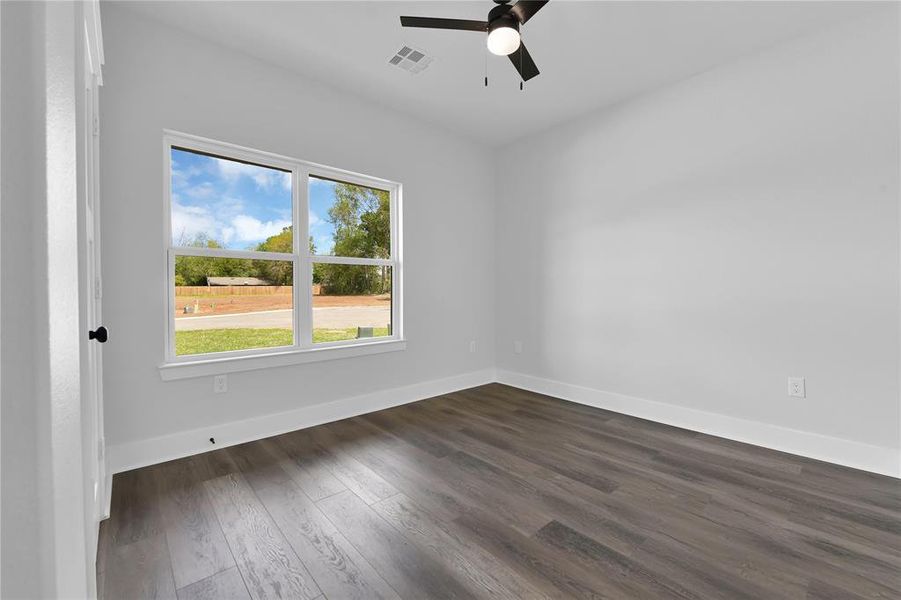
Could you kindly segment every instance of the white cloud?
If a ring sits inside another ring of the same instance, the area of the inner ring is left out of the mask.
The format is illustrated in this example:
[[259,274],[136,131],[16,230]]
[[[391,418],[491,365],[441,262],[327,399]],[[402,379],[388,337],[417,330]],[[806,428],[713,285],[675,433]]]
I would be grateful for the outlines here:
[[263,222],[253,217],[246,215],[239,215],[232,220],[231,225],[234,231],[234,240],[237,242],[251,242],[263,240],[269,237],[280,233],[282,229],[291,225],[290,221],[271,221]]
[[185,195],[197,199],[203,199],[212,197],[216,191],[215,186],[208,182],[204,182],[204,183],[185,189],[181,192]]
[[231,180],[237,179],[242,176],[251,176],[260,169],[256,166],[230,160],[216,158],[215,163],[219,173],[223,178]]
[[252,175],[252,177],[256,184],[259,188],[266,189],[270,188],[273,184],[274,174],[263,171],[260,171]]
[[249,177],[254,181],[258,188],[267,190],[276,185],[281,185],[284,189],[291,190],[291,174],[276,170],[249,164],[228,160],[220,159],[216,159],[219,175],[224,179],[230,182],[233,182],[242,177]]
[[215,206],[215,213],[219,218],[221,220],[227,220],[233,217],[246,212],[245,209],[244,203],[241,199],[230,196],[221,196],[216,199]]
[[171,181],[173,190],[181,190],[190,184],[189,183],[191,178],[203,172],[195,166],[191,165],[182,169],[174,158],[170,158],[171,164]]
[[322,219],[315,214],[314,212],[310,211],[309,214],[309,225],[311,228],[322,223]]
[[211,236],[218,228],[216,220],[206,208],[182,205],[174,196],[172,206],[172,233],[173,241],[178,244],[187,244],[194,240],[198,234],[204,233]]
[[245,214],[239,214],[229,218],[218,218],[205,207],[192,206],[180,204],[175,196],[172,205],[172,235],[174,243],[178,245],[188,245],[201,234],[219,242],[227,247],[235,245],[242,247],[262,241],[281,232],[283,228],[291,225],[290,220],[277,220],[263,221]]

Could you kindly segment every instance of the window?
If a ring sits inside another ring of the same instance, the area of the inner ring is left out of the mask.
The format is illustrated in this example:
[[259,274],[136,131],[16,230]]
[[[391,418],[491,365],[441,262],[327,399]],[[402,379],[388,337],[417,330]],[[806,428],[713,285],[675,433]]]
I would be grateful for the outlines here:
[[315,352],[322,359],[330,348],[364,348],[400,341],[399,184],[186,135],[167,133],[165,137],[168,272],[166,362],[170,365]]

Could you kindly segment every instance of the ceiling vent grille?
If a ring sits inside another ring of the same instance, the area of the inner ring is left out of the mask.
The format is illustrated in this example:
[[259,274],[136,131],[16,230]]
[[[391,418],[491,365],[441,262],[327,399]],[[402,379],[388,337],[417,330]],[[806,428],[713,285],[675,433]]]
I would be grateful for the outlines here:
[[428,55],[422,50],[408,45],[403,45],[392,57],[388,59],[388,63],[411,73],[412,74],[418,74],[427,68],[434,59]]

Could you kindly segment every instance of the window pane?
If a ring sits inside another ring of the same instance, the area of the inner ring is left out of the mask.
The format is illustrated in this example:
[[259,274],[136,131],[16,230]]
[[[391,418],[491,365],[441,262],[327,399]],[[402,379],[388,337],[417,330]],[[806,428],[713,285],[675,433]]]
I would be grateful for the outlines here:
[[222,258],[176,256],[174,293],[175,302],[175,339],[176,355],[199,354],[293,345],[293,321],[292,262]]
[[313,342],[317,343],[366,338],[391,336],[392,328],[391,267],[360,265],[347,265],[314,263],[313,268]]
[[349,257],[390,258],[390,195],[388,191],[309,176],[309,205],[310,241],[312,254]]
[[193,246],[247,250],[252,249],[292,253],[292,176],[290,172],[209,155],[174,147],[170,149],[171,171],[171,220],[172,242],[174,246]]

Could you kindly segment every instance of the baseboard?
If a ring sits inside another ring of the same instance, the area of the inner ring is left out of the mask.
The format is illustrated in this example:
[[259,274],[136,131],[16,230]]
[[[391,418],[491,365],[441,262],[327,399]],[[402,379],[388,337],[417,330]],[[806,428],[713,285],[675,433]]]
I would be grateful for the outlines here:
[[104,495],[102,502],[102,507],[100,518],[101,521],[108,519],[111,514],[111,506],[112,486],[113,472],[107,468]]
[[509,371],[498,370],[497,381],[507,385],[595,407],[724,438],[897,478],[901,476],[901,449],[875,446],[849,440],[822,435],[639,398]]
[[901,451],[894,449],[782,427],[571,384],[510,371],[488,369],[446,378],[423,382],[263,416],[112,446],[107,449],[108,473],[112,474],[209,451],[209,437],[216,437],[216,449],[343,419],[497,381],[507,385],[587,405],[745,443],[893,477],[901,477]]
[[[211,426],[128,443],[111,445],[108,449],[108,468],[110,473],[116,473],[251,441],[343,419],[493,382],[496,378],[494,369],[486,369],[446,378],[418,383],[249,419]],[[210,437],[216,438],[216,445],[212,447],[208,441]]]

